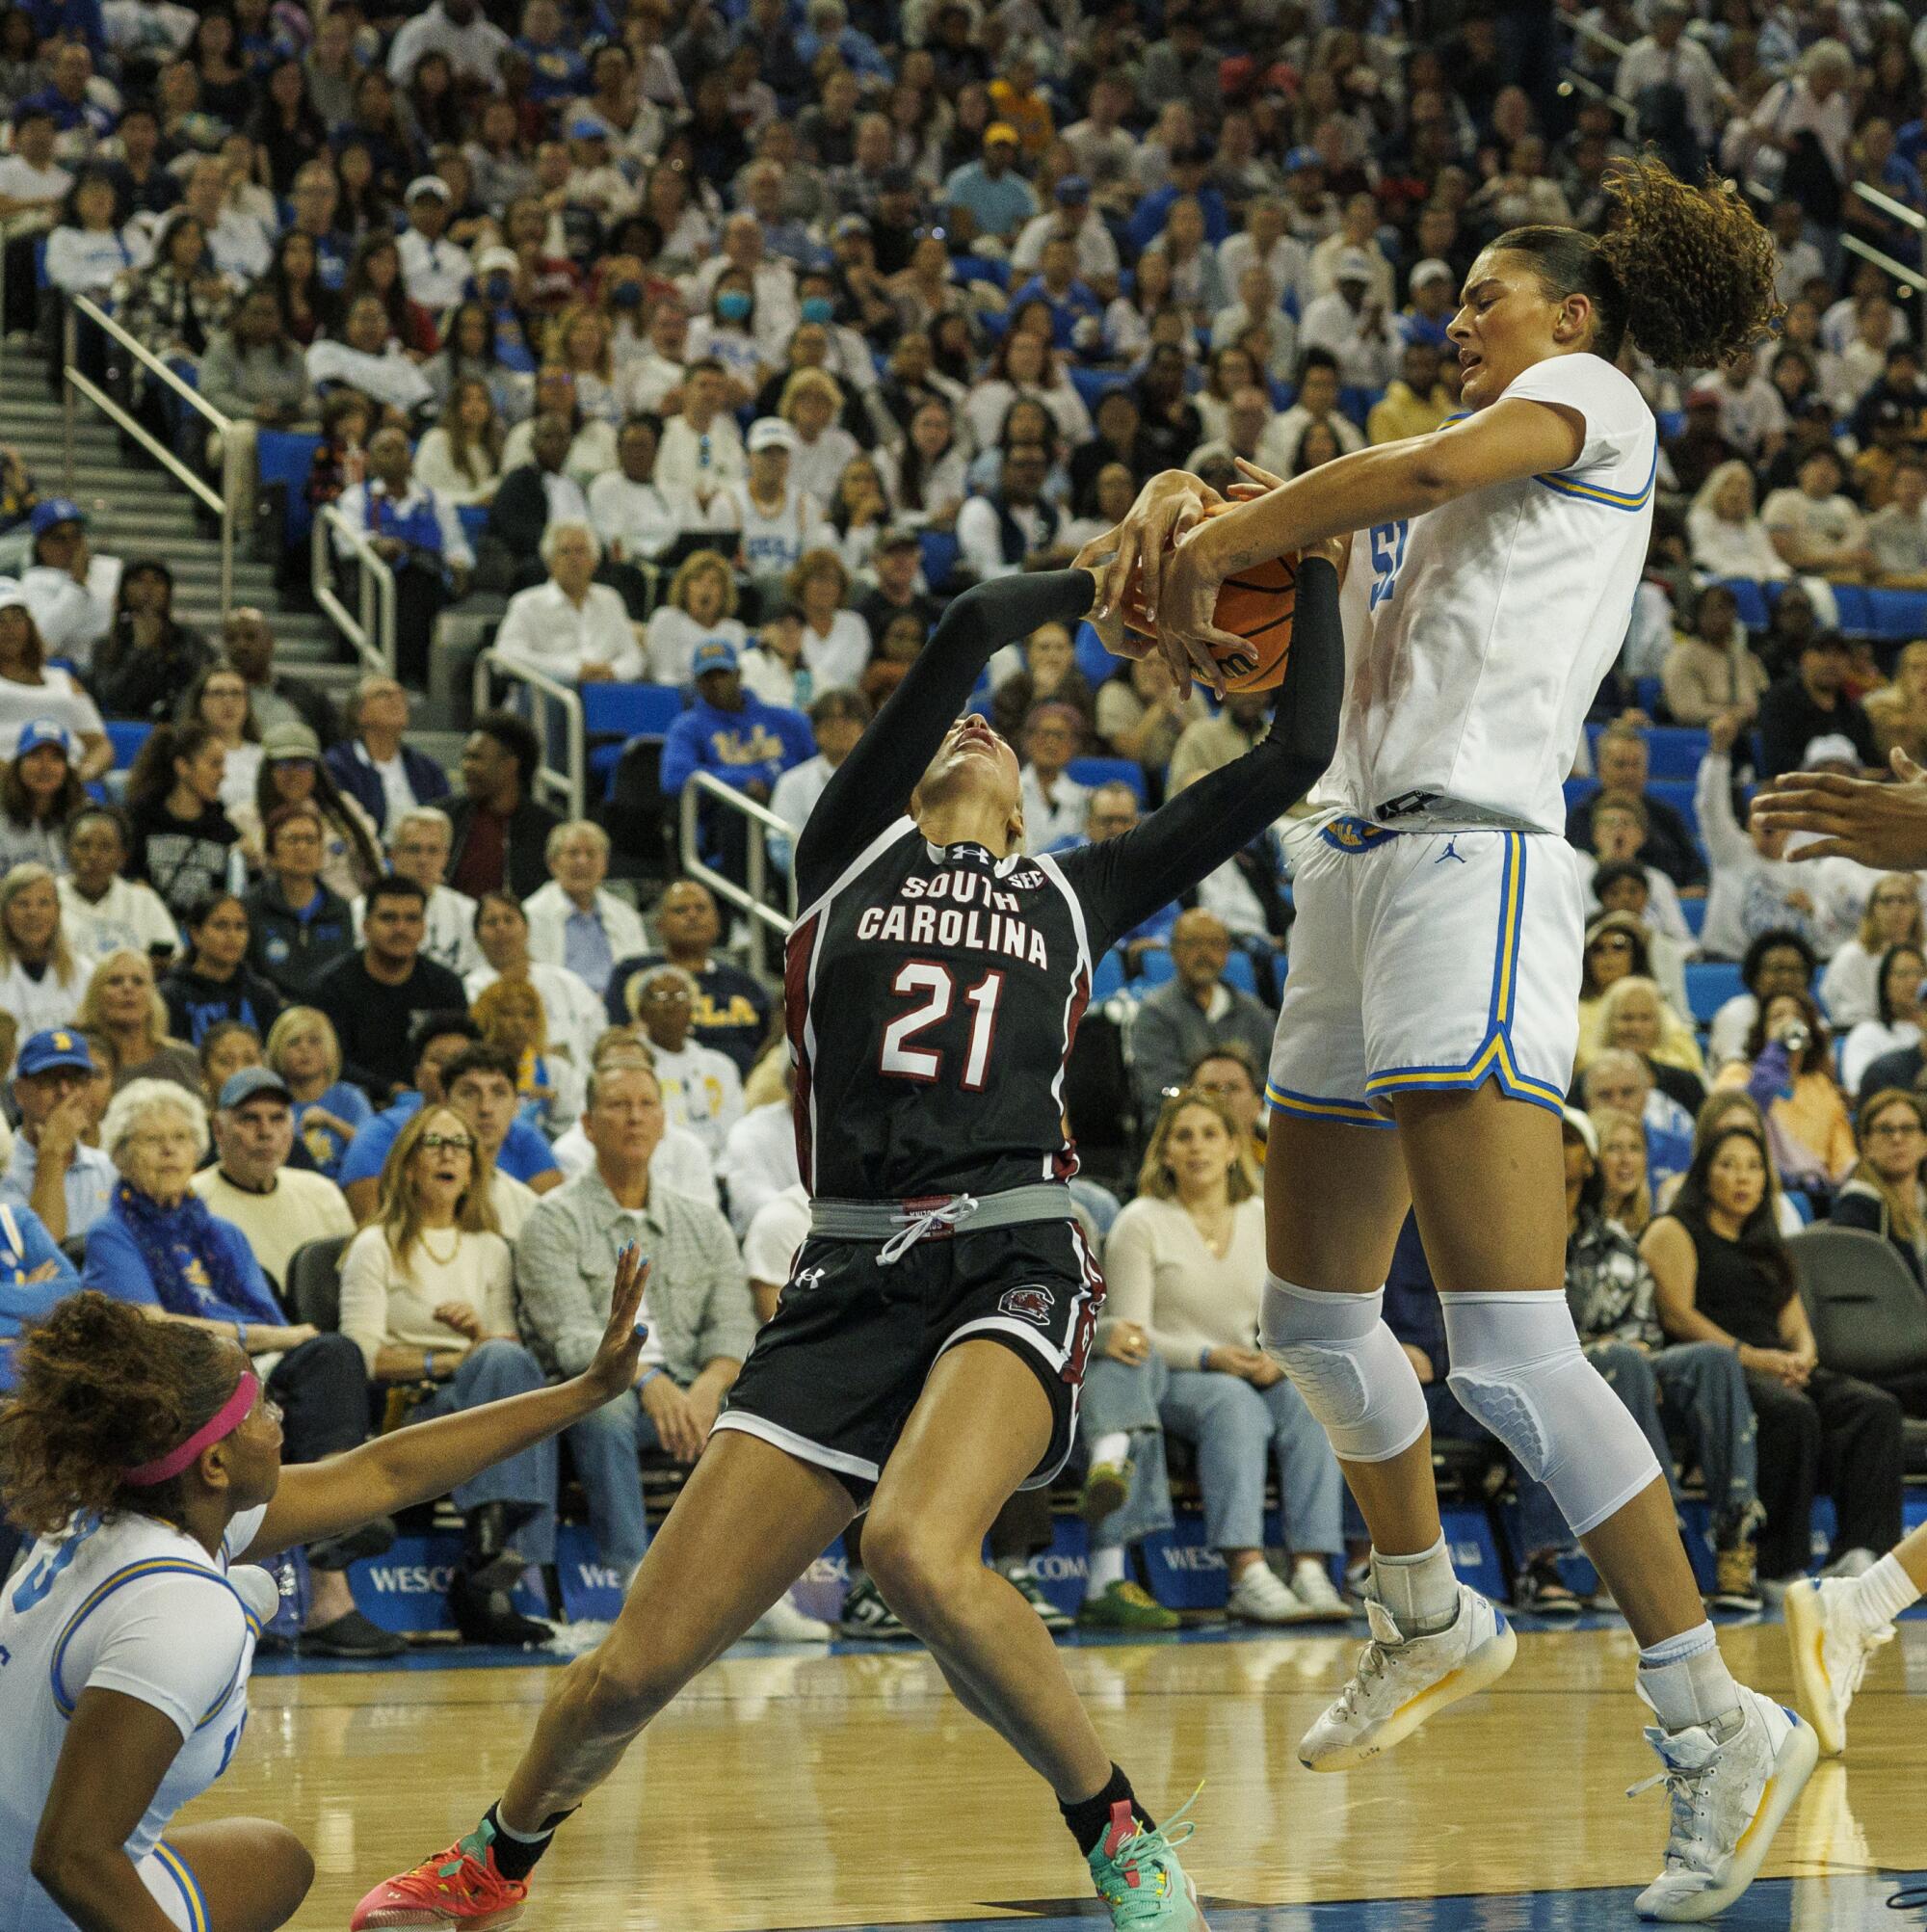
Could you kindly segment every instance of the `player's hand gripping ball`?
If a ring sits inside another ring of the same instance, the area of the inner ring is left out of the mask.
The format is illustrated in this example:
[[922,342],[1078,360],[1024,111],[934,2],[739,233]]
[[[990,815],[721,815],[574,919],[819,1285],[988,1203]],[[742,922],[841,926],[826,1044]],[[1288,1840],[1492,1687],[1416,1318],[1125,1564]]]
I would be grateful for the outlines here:
[[[1292,554],[1246,568],[1222,585],[1214,608],[1217,627],[1246,640],[1256,668],[1226,672],[1225,688],[1227,692],[1269,690],[1280,684],[1284,676],[1292,636],[1298,554]],[[1141,569],[1134,572],[1120,613],[1126,627],[1148,637],[1155,632],[1154,617],[1144,606]],[[1207,517],[1232,506],[1220,504],[1205,511]],[[1222,667],[1227,662],[1227,652],[1214,651]]]

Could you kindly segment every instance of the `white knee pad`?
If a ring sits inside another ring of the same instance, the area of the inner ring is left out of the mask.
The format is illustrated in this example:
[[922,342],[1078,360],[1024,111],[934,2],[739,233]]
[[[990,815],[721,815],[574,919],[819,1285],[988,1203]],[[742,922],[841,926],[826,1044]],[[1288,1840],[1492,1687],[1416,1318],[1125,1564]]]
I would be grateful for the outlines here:
[[1403,1452],[1424,1433],[1430,1419],[1420,1385],[1408,1357],[1382,1318],[1383,1289],[1370,1295],[1309,1291],[1268,1274],[1261,1321],[1261,1344],[1286,1372],[1340,1459],[1358,1462],[1385,1462]]
[[1447,1384],[1467,1411],[1506,1445],[1529,1475],[1544,1482],[1574,1533],[1583,1535],[1618,1512],[1660,1474],[1654,1454],[1639,1425],[1581,1352],[1571,1313],[1562,1291],[1441,1294],[1450,1363]]

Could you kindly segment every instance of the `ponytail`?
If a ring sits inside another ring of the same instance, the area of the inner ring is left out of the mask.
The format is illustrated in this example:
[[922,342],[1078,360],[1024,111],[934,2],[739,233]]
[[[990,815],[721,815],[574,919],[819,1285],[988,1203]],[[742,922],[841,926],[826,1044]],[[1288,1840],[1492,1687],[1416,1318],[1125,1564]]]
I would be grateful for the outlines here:
[[1654,158],[1617,163],[1606,182],[1611,210],[1608,232],[1598,240],[1568,227],[1529,226],[1503,233],[1491,246],[1531,256],[1548,296],[1586,295],[1597,318],[1592,352],[1616,362],[1627,338],[1662,368],[1676,369],[1725,364],[1760,340],[1783,309],[1775,295],[1776,256],[1773,240],[1733,187],[1710,174],[1703,188],[1689,188]]

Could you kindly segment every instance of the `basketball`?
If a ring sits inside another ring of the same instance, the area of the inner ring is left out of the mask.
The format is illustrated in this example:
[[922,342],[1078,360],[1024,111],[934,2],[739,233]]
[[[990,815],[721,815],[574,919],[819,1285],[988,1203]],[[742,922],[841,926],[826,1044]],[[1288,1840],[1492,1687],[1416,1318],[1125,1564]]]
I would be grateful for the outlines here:
[[[1257,661],[1254,670],[1226,676],[1227,692],[1272,689],[1281,682],[1287,665],[1295,609],[1296,553],[1244,568],[1221,586],[1213,614],[1218,627],[1247,640]],[[1124,604],[1123,619],[1126,626],[1148,636],[1155,627],[1142,601],[1141,578],[1135,575]]]

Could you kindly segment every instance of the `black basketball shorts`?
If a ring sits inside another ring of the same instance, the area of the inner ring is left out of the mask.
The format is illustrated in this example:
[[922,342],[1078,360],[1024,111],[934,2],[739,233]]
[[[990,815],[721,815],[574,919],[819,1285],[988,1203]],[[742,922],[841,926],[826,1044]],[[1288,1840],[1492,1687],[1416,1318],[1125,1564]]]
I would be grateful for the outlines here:
[[752,1435],[837,1475],[860,1504],[866,1504],[938,1357],[961,1341],[984,1337],[1005,1344],[1032,1367],[1052,1404],[1053,1425],[1048,1450],[1021,1488],[1046,1487],[1063,1468],[1072,1446],[1080,1389],[1104,1289],[1101,1276],[1074,1221],[1041,1221],[921,1240],[890,1265],[878,1265],[878,1243],[809,1237],[799,1251],[774,1317],[761,1331],[716,1425]]

